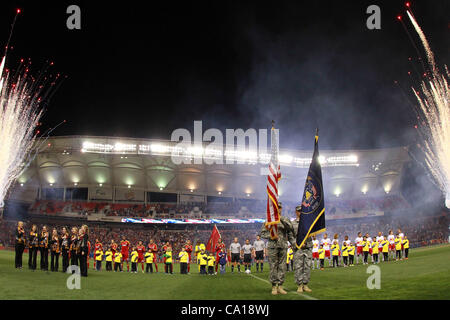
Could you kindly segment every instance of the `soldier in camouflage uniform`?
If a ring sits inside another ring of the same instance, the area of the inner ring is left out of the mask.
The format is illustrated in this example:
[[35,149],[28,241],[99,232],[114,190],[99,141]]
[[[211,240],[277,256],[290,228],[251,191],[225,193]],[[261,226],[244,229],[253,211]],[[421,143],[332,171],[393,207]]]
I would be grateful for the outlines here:
[[[286,258],[288,245],[288,241],[295,244],[295,233],[291,222],[288,218],[281,216],[282,207],[281,203],[278,204],[280,211],[280,222],[278,225],[278,236],[276,239],[272,240],[270,236],[270,231],[266,229],[264,225],[263,225],[260,236],[263,238],[268,239],[267,250],[269,259],[270,271],[269,279],[272,285],[272,294],[288,294],[282,287],[285,279],[286,267]],[[295,252],[297,248],[293,248]]]
[[[293,260],[294,264],[294,277],[299,289],[296,291],[300,293],[304,292],[309,292],[313,291],[306,285],[309,283],[312,263],[312,242],[311,237],[308,237],[301,248],[294,252],[294,256]],[[300,219],[301,206],[296,206],[296,212],[297,218],[292,223],[294,230],[295,234],[295,238],[297,238],[298,227]]]

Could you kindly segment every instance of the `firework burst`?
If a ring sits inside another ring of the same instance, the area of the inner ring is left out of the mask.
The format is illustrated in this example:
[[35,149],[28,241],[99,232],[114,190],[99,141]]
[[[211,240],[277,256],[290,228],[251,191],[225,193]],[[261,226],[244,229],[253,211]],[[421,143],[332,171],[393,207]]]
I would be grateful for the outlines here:
[[29,73],[31,62],[25,62],[21,59],[17,70],[13,72],[5,67],[9,45],[9,43],[17,16],[21,12],[18,8],[16,13],[6,47],[5,54],[2,59],[0,67],[0,208],[3,207],[5,198],[10,187],[28,165],[32,159],[32,150],[37,147],[34,144],[36,137],[36,128],[43,113],[41,103],[48,95],[50,87],[54,86],[57,77],[48,77],[44,75],[46,70],[42,70],[38,78],[35,78]]
[[448,85],[449,73],[447,67],[445,67],[445,73],[441,73],[438,68],[435,61],[434,55],[424,34],[410,10],[407,10],[407,14],[415,30],[419,36],[426,54],[429,70],[426,74],[426,80],[422,81],[420,87],[420,91],[412,88],[414,94],[419,104],[418,111],[421,120],[418,128],[423,141],[421,148],[425,156],[425,163],[434,180],[445,195],[445,204],[450,209],[450,126],[449,89]]

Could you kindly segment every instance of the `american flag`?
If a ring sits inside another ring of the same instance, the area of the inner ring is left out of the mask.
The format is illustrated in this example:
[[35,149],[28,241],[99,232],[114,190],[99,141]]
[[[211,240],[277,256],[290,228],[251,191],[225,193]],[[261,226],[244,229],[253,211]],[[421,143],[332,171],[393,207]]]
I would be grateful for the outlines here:
[[277,131],[272,126],[271,135],[271,157],[269,165],[269,169],[267,185],[267,192],[268,196],[267,201],[267,220],[265,226],[270,232],[272,240],[277,236],[277,225],[280,221],[280,215],[278,203],[278,182],[281,178],[280,167],[278,157],[278,138]]

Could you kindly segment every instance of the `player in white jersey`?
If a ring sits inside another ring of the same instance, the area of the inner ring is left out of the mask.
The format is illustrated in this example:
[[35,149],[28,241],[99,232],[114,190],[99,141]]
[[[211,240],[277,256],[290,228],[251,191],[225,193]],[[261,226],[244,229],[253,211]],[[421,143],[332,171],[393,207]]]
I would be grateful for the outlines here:
[[363,253],[363,248],[362,244],[363,240],[362,233],[360,232],[358,232],[358,235],[355,240],[356,248],[356,264],[358,264],[359,257],[361,256],[362,259]]
[[330,251],[331,239],[328,238],[327,233],[325,233],[322,240],[321,241],[322,246],[323,244],[323,248],[325,251],[325,258],[329,259],[328,260],[328,265],[330,268],[331,264],[331,258]]
[[318,252],[320,243],[319,244],[319,240],[317,240],[315,235],[313,235],[312,238],[312,260],[313,258],[312,265],[312,269],[315,269],[315,260],[316,262],[317,269],[321,268],[320,267],[319,254]]
[[401,244],[402,254],[402,258],[404,255],[404,249],[403,242],[404,234],[399,227],[397,232],[399,235],[399,237],[401,241],[402,245]]
[[383,262],[384,260],[382,253],[382,242],[384,239],[383,234],[382,236],[382,232],[378,232],[378,237],[377,235],[376,240],[379,244],[378,248],[379,256],[379,258],[380,256]]
[[395,237],[392,230],[389,230],[389,233],[387,239],[389,242],[389,250],[391,253],[391,258],[394,259],[396,258],[395,240]]

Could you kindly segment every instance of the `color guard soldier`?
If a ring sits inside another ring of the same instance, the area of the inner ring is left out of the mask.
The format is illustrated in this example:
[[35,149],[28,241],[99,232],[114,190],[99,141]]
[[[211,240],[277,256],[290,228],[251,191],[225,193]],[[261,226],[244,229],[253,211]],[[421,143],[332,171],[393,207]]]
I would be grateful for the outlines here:
[[42,271],[43,270],[48,271],[48,252],[49,238],[49,234],[46,226],[43,226],[42,232],[41,232],[39,240],[39,244],[41,255],[40,267]]
[[25,246],[25,231],[23,227],[23,222],[19,220],[17,227],[15,237],[15,268],[22,268],[22,261],[23,253]]
[[35,270],[36,269],[37,261],[36,263],[37,257],[37,253],[39,246],[39,236],[38,232],[37,227],[36,225],[32,225],[31,232],[30,230],[28,241],[28,246],[29,262],[28,262],[30,271],[31,270]]
[[56,229],[55,227],[52,231],[52,236],[50,241],[51,259],[51,271],[53,272],[57,272],[58,270],[59,265],[60,245],[60,240]]

